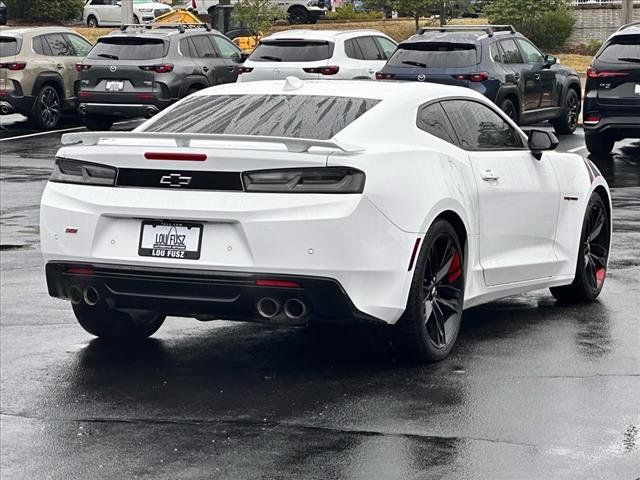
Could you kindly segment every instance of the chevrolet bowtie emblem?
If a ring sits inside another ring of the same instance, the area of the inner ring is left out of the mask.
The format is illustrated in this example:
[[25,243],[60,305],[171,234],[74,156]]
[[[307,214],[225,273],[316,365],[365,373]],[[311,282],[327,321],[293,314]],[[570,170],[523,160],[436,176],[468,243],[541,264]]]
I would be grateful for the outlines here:
[[173,187],[177,187],[188,186],[192,179],[192,177],[184,176],[178,173],[171,173],[173,174],[162,176],[159,184],[166,185]]

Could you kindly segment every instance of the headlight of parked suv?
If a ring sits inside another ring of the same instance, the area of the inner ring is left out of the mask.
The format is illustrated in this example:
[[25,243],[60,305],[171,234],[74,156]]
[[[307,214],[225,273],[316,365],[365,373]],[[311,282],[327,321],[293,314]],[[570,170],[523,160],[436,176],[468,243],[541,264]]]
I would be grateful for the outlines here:
[[365,183],[365,173],[359,170],[346,167],[323,167],[321,168],[306,168],[273,170],[251,171],[243,173],[243,182],[246,192],[298,193],[362,193]]
[[142,13],[149,13],[153,12],[153,9],[147,8],[142,8],[138,10]]
[[55,164],[53,171],[49,180],[53,182],[93,185],[113,186],[115,183],[117,168],[69,159],[57,158]]

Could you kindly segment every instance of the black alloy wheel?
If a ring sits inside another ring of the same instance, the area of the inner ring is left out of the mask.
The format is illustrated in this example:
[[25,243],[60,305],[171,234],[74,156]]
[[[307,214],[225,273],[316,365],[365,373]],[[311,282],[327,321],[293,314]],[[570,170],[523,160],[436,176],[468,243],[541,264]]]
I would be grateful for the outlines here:
[[500,107],[503,112],[511,119],[517,124],[519,120],[518,117],[518,112],[516,107],[512,101],[507,99],[501,103]]
[[465,273],[463,250],[455,229],[446,220],[437,220],[427,232],[415,267],[413,279],[406,310],[396,327],[397,337],[401,352],[414,361],[432,362],[444,359],[452,349],[458,334],[462,317],[464,298]]
[[577,92],[571,87],[567,92],[564,103],[563,111],[561,117],[553,121],[552,124],[557,134],[572,134],[577,129],[581,106],[580,103],[580,99]]
[[96,17],[92,15],[88,17],[87,22],[87,26],[90,28],[97,28],[99,25]]
[[595,300],[602,290],[606,276],[611,237],[609,213],[599,193],[594,193],[590,200],[585,214],[578,255],[575,279],[571,285],[551,288],[552,295],[559,300],[567,302],[582,302]]
[[48,129],[55,128],[58,124],[61,114],[61,104],[60,95],[56,89],[49,85],[45,85],[36,97],[32,119],[38,128],[43,129]]
[[288,20],[291,25],[305,24],[308,23],[308,13],[303,7],[297,6],[291,8],[288,13]]

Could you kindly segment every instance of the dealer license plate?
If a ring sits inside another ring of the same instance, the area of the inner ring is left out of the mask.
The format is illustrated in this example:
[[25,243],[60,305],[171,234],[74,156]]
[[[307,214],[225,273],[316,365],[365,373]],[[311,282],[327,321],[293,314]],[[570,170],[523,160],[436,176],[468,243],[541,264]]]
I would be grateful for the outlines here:
[[202,237],[203,225],[190,223],[163,221],[143,221],[142,223],[139,247],[138,252],[140,256],[147,256],[163,258],[184,259],[189,259],[196,260],[200,258],[201,243]]
[[640,84],[636,84],[635,87],[635,95],[640,95]]
[[120,80],[107,80],[105,90],[111,92],[120,92],[124,90],[124,81]]

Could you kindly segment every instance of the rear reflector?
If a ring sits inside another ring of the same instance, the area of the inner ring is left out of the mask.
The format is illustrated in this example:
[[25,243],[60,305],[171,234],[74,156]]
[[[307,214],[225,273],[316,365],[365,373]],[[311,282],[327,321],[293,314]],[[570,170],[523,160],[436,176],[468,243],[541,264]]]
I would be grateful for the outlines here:
[[155,98],[155,95],[152,93],[140,93],[135,95],[137,99],[144,100],[151,100]]
[[386,80],[391,79],[395,76],[394,75],[390,73],[376,72],[375,75],[376,80]]
[[600,114],[596,113],[588,113],[584,118],[583,123],[586,124],[592,125],[596,124],[600,122],[601,118]]
[[86,71],[87,70],[91,68],[91,65],[84,64],[80,63],[76,63],[75,68],[78,72]]
[[71,267],[66,270],[66,273],[80,275],[93,275],[95,274],[95,270],[93,268],[85,267]]
[[256,286],[264,287],[287,288],[301,288],[301,285],[297,282],[281,280],[263,279],[257,279],[256,282]]
[[591,79],[595,79],[609,77],[625,77],[629,75],[629,72],[617,71],[600,71],[590,66],[587,70],[587,77]]
[[418,251],[421,240],[419,237],[415,242],[413,248],[412,252],[408,269],[410,272],[413,268]]
[[148,160],[165,160],[169,161],[173,160],[178,161],[204,161],[207,159],[207,155],[203,153],[187,153],[165,152],[145,152],[144,157]]
[[235,68],[235,73],[238,75],[240,75],[244,73],[248,73],[252,72],[254,68],[251,67],[237,66]]

